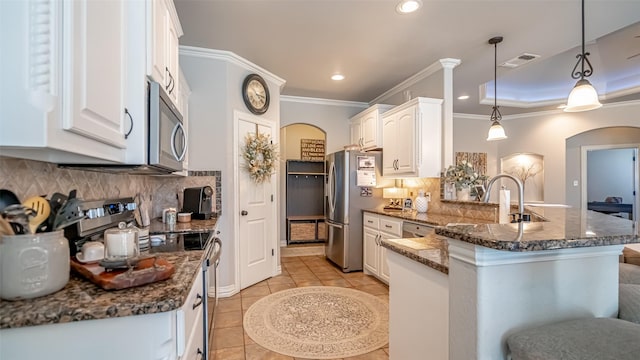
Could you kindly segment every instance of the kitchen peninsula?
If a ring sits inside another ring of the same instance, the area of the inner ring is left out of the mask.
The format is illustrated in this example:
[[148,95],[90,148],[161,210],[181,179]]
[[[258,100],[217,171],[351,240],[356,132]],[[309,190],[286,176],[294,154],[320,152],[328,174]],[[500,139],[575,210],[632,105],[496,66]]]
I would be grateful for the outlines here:
[[640,242],[637,229],[632,221],[580,209],[538,208],[534,209],[545,221],[515,224],[473,224],[473,219],[466,219],[466,224],[453,224],[437,227],[435,233],[424,238],[382,240],[382,246],[388,249],[390,280],[390,357],[402,359],[418,359],[427,354],[434,359],[506,359],[505,338],[512,333],[528,327],[574,318],[593,317],[616,317],[618,306],[618,261],[624,244]]

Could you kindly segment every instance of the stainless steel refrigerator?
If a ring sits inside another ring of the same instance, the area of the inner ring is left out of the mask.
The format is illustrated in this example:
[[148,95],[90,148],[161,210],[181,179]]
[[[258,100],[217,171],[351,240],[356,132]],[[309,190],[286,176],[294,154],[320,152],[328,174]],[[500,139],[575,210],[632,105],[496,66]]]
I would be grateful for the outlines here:
[[[381,152],[364,152],[343,150],[326,156],[328,173],[325,201],[325,223],[327,227],[327,240],[325,244],[325,256],[345,272],[358,271],[363,269],[363,237],[362,210],[376,208],[385,203],[382,197],[382,189],[384,180],[381,175],[382,157]],[[375,172],[376,186],[358,186],[358,169],[360,169],[360,185],[371,179],[371,171]]]

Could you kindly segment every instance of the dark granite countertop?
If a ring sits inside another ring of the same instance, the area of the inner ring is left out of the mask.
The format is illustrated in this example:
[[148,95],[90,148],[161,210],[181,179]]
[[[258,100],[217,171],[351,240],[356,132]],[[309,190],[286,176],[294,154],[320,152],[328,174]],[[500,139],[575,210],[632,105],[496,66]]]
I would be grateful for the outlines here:
[[571,208],[536,207],[534,211],[548,221],[533,222],[516,224],[472,224],[437,227],[434,232],[440,235],[493,249],[519,252],[526,251],[553,250],[567,248],[589,247],[627,244],[640,242],[637,225],[632,221],[591,211]]
[[150,225],[146,227],[149,231],[150,235],[156,234],[173,233],[197,233],[208,232],[214,229],[219,218],[214,218],[206,220],[192,220],[191,222],[183,223],[179,222],[173,225],[169,225],[161,222],[159,218],[151,219]]
[[[71,270],[70,279],[64,288],[54,294],[32,299],[16,301],[0,301],[0,329],[71,322],[76,321],[108,318],[165,312],[175,310],[182,306],[196,277],[201,270],[202,261],[205,255],[203,250],[181,251],[154,253],[166,259],[175,266],[175,272],[169,279],[133,288],[111,291],[104,290]],[[157,219],[153,219],[149,227],[150,234],[179,233],[200,233],[214,230],[218,218],[208,220],[193,220],[188,223],[178,223],[173,226],[165,225]]]
[[111,291],[106,291],[72,271],[70,275],[70,279],[64,288],[53,294],[37,298],[17,301],[0,301],[0,329],[72,322],[77,321],[109,318],[165,312],[175,310],[182,306],[196,277],[201,270],[202,259],[205,251],[198,250],[156,254],[166,259],[175,266],[175,272],[169,279],[133,288]]
[[420,238],[386,239],[382,239],[382,246],[407,257],[430,267],[445,274],[448,274],[449,259],[448,248],[448,243],[447,238],[433,234],[428,234],[430,235]]
[[419,213],[415,210],[411,211],[386,211],[379,208],[373,209],[366,209],[362,211],[388,216],[433,226],[442,226],[453,223],[468,223],[481,224],[492,223],[487,220],[449,215],[430,212],[424,213]]

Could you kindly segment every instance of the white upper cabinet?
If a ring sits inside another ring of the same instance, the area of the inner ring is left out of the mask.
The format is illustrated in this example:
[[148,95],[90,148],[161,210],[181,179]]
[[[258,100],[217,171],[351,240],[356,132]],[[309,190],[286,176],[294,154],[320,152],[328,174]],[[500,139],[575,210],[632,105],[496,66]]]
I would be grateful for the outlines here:
[[399,178],[408,177],[438,177],[442,169],[442,99],[416,98],[385,112],[382,116],[383,136],[383,176]]
[[372,150],[382,148],[382,119],[381,115],[393,106],[388,105],[376,104],[359,113],[351,118],[350,123],[350,134],[351,144],[356,144],[360,146],[362,150]]
[[46,1],[16,1],[2,2],[0,9],[0,28],[3,34],[13,34],[3,37],[0,55],[2,81],[0,87],[0,152],[4,155],[58,163],[119,162],[124,161],[126,143],[125,139],[124,82],[126,71],[123,60],[125,52],[124,0],[98,1],[77,0],[56,2]]
[[152,79],[162,85],[165,91],[171,98],[177,104],[179,97],[178,91],[180,78],[179,69],[179,45],[178,40],[183,34],[174,4],[172,0],[148,0],[148,22],[149,26],[147,39],[148,43],[147,70],[147,75]]
[[125,47],[124,1],[102,1],[76,0],[64,3],[63,19],[68,19],[63,28],[63,65],[62,74],[71,91],[70,96],[63,96],[63,129],[78,133],[121,149],[126,148],[123,125],[124,115],[124,99],[125,65],[123,60]]

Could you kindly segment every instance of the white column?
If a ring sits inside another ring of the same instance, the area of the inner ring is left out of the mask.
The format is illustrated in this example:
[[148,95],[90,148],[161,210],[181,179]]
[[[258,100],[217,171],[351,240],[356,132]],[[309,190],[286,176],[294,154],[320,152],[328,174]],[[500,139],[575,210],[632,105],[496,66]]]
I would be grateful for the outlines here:
[[443,168],[446,168],[454,163],[453,140],[453,69],[462,62],[458,59],[447,58],[439,60],[443,68],[443,94],[444,102],[443,107],[442,130],[442,164]]
[[618,309],[618,257],[624,245],[524,252],[501,251],[474,245],[449,238],[449,306],[450,310],[449,325],[449,360],[493,359],[506,359],[506,338],[514,332],[525,328],[569,319],[589,317],[616,317]]

